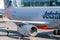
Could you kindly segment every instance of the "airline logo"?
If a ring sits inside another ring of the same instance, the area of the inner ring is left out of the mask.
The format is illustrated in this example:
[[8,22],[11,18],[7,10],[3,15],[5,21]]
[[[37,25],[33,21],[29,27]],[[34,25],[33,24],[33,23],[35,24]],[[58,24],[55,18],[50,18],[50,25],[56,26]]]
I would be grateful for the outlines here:
[[58,11],[54,12],[52,11],[48,12],[46,11],[43,16],[44,19],[60,19],[60,13]]

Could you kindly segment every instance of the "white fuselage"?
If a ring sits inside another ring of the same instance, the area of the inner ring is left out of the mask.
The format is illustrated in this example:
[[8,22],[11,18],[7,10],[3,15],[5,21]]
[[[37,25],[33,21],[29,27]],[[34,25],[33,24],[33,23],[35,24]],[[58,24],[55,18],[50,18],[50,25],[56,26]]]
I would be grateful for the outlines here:
[[31,21],[46,21],[50,23],[49,26],[54,27],[56,27],[60,25],[60,8],[58,7],[53,8],[55,7],[44,7],[46,8],[42,7],[21,7],[19,8],[15,7],[13,8],[14,7],[10,8],[10,12],[9,15],[10,19],[14,20],[18,20]]

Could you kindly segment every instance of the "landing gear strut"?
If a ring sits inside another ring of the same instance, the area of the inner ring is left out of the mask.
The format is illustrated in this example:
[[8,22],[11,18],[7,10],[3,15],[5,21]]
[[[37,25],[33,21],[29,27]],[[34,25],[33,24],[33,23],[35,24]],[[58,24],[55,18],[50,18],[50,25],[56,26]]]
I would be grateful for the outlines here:
[[60,35],[60,30],[54,30],[53,33],[55,35]]

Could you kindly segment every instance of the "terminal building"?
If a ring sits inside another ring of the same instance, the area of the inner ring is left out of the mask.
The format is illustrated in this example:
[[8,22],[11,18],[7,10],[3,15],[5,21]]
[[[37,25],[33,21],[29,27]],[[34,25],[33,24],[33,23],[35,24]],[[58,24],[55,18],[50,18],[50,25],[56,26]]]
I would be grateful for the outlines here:
[[[23,7],[30,6],[28,7],[33,6],[60,6],[60,0],[11,0],[14,6],[22,7],[21,6]],[[5,0],[8,4],[8,1],[11,1],[9,0]]]
[[29,6],[60,6],[60,0],[13,0],[13,3],[15,3],[15,6],[24,6],[22,7]]

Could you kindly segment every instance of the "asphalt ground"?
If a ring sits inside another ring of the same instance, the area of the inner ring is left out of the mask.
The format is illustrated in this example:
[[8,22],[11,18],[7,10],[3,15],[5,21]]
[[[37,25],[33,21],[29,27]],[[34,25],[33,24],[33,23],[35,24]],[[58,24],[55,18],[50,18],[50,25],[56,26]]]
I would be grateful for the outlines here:
[[[20,37],[17,31],[17,27],[14,23],[10,22],[6,22],[4,23],[0,23],[0,40],[56,40],[60,40],[60,37],[51,36],[52,32],[54,31],[52,30],[44,30],[40,29],[38,30],[38,34],[34,37],[25,37],[21,38],[21,34]],[[5,28],[9,27],[9,36],[7,36],[7,29]],[[21,39],[19,39],[19,38],[20,38]]]

